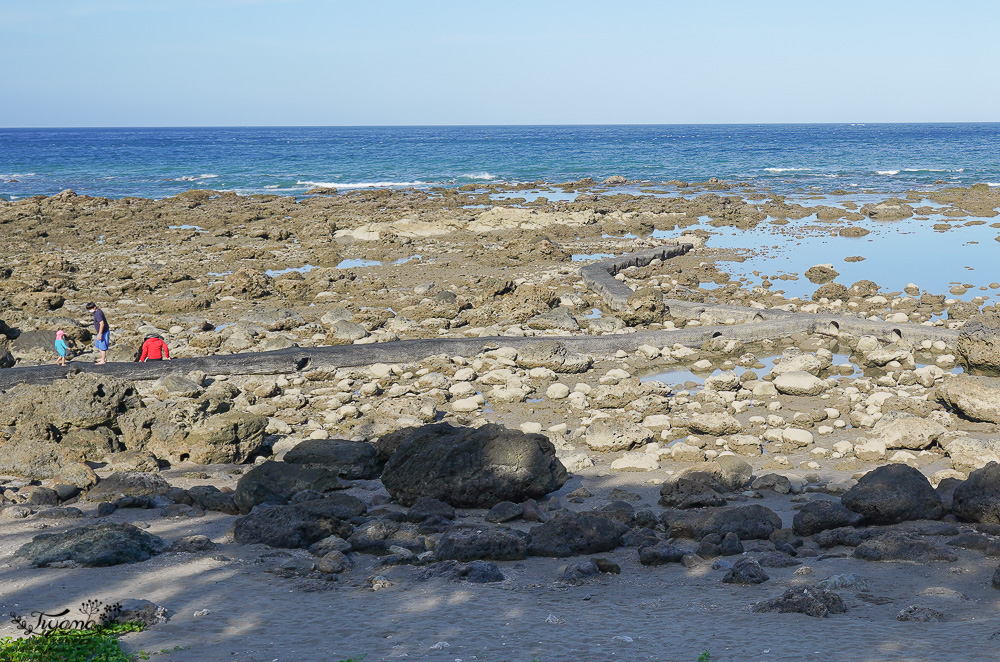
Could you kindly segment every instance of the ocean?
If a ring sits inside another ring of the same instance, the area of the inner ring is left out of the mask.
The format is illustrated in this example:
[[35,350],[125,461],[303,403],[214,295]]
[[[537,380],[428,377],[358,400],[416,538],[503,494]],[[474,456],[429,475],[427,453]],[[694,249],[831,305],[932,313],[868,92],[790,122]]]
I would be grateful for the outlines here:
[[893,193],[979,183],[1000,187],[1000,123],[961,123],[957,124],[688,125],[352,127],[264,127],[0,129],[0,197],[10,200],[36,195],[51,195],[68,188],[90,196],[163,198],[191,189],[231,190],[243,194],[267,193],[297,196],[317,186],[346,190],[379,187],[448,187],[479,183],[562,182],[590,177],[597,181],[613,175],[660,184],[673,180],[704,181],[714,176],[732,184],[744,183],[784,195],[824,194],[837,191]]

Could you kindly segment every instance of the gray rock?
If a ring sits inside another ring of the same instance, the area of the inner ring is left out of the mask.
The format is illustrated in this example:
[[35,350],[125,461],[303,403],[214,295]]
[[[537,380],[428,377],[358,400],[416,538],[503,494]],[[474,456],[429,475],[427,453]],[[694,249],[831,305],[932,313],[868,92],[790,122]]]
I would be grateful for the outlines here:
[[567,511],[562,511],[554,515],[550,521],[531,527],[528,553],[535,556],[561,557],[610,551],[620,546],[623,534],[628,530],[626,526],[612,518],[594,513],[574,513]]
[[868,586],[867,580],[853,573],[834,575],[817,583],[817,587],[830,590],[846,588],[860,591],[867,590]]
[[600,418],[593,422],[587,429],[584,440],[588,447],[592,450],[606,452],[615,452],[627,450],[637,446],[645,445],[653,440],[653,433],[649,430],[632,425],[626,426],[610,418]]
[[862,526],[865,517],[846,508],[839,502],[827,500],[819,500],[805,504],[795,515],[793,519],[793,530],[796,535],[803,536],[809,536],[825,530],[843,527],[853,527]]
[[552,444],[544,435],[523,433],[492,424],[477,428],[455,427],[446,423],[417,427],[399,446],[387,462],[381,480],[393,498],[403,504],[412,504],[421,496],[436,498],[457,507],[490,507],[503,500],[518,502],[543,496],[561,487],[567,479],[567,472],[557,458]]
[[600,571],[597,565],[592,561],[588,561],[573,563],[569,564],[562,572],[559,579],[564,582],[572,584],[578,584],[582,583],[587,579],[599,575]]
[[148,560],[166,549],[166,543],[160,538],[129,524],[96,524],[73,529],[60,533],[39,534],[16,551],[15,556],[26,558],[35,566],[42,567],[61,562],[70,562],[89,567],[102,567]]
[[396,546],[405,548],[416,553],[427,551],[427,537],[420,533],[414,524],[379,519],[370,521],[357,528],[350,536],[348,540],[353,550],[380,555],[389,554],[389,547]]
[[442,518],[448,520],[453,520],[456,516],[456,512],[454,508],[445,502],[435,499],[427,497],[421,497],[411,506],[407,513],[407,520],[414,522],[421,522],[431,518]]
[[300,443],[286,453],[283,458],[285,463],[304,465],[317,465],[333,470],[346,480],[371,479],[377,477],[376,454],[374,446],[365,442],[333,439],[314,440],[310,439]]
[[131,383],[114,377],[86,372],[81,372],[45,385],[22,385],[5,394],[0,394],[0,427],[10,426],[21,427],[35,421],[43,421],[64,433],[73,428],[91,428],[114,423],[119,414],[141,406],[136,390]]
[[[333,535],[345,538],[351,535],[351,527],[342,516],[357,512],[358,508],[348,508],[349,504],[344,500],[324,505],[325,500],[305,502],[293,505],[258,505],[248,514],[236,520],[233,527],[233,539],[240,544],[261,544],[283,548],[307,548],[314,543]],[[361,513],[365,506],[359,500]]]
[[85,517],[85,515],[80,509],[73,507],[60,507],[58,508],[51,508],[43,510],[38,513],[39,518],[50,519],[77,519]]
[[781,517],[766,507],[755,504],[728,508],[707,508],[697,511],[667,511],[662,515],[663,522],[672,537],[686,537],[699,540],[710,534],[716,534],[722,537],[731,532],[737,535],[740,540],[766,540],[776,530],[781,528]]
[[726,505],[727,501],[719,492],[725,489],[712,476],[705,474],[699,474],[688,475],[680,474],[668,478],[661,487],[659,503],[662,507],[684,509]]
[[944,514],[940,497],[920,471],[904,464],[892,464],[879,467],[864,475],[857,483],[841,497],[842,504],[847,508],[862,515],[867,522],[877,524],[892,524],[909,520],[940,519]]
[[764,567],[781,568],[794,567],[803,563],[787,553],[777,551],[773,552],[759,554],[755,557],[760,566]]
[[167,622],[169,618],[169,613],[167,609],[148,600],[140,599],[128,599],[120,602],[120,606],[115,622],[123,624],[128,623],[142,623],[148,627]]
[[839,614],[846,613],[847,609],[841,597],[834,592],[815,587],[806,587],[790,589],[777,598],[756,603],[751,610],[758,613],[774,612],[779,613],[799,613],[814,617],[824,617],[830,614]]
[[537,367],[548,368],[558,373],[583,373],[591,367],[591,360],[586,355],[570,352],[564,344],[554,341],[541,341],[530,345],[519,347],[516,362],[519,368],[528,369]]
[[522,509],[520,505],[509,501],[502,501],[491,507],[484,517],[487,522],[498,523],[507,522],[522,517]]
[[665,541],[661,541],[649,546],[641,547],[638,549],[640,564],[647,566],[656,566],[663,565],[667,563],[680,563],[688,552]]
[[491,560],[496,561],[519,560],[526,558],[528,545],[528,535],[520,531],[503,527],[463,527],[452,527],[441,537],[435,550],[435,557],[444,560],[451,559],[465,562],[475,560]]
[[333,469],[317,466],[305,466],[281,462],[267,461],[255,467],[241,477],[237,484],[233,498],[240,512],[246,513],[259,504],[284,504],[297,492],[309,489],[322,493],[345,488],[347,486]]
[[838,546],[851,546],[855,547],[872,538],[882,534],[885,530],[880,527],[874,527],[862,529],[856,529],[852,527],[844,527],[840,528],[832,529],[822,531],[814,535],[814,540],[821,548],[828,548]]
[[743,585],[754,585],[762,583],[771,579],[755,559],[747,558],[741,558],[735,562],[733,566],[724,577],[722,581],[724,583]]
[[115,472],[100,482],[86,493],[87,500],[92,502],[107,501],[113,501],[123,497],[149,497],[166,494],[171,487],[159,474],[136,472]]
[[744,553],[744,548],[738,536],[733,531],[725,534],[720,545],[720,554],[723,556],[730,556],[739,555]]
[[938,399],[945,404],[955,409],[966,418],[976,421],[982,421],[994,423],[1000,423],[1000,380],[989,377],[962,375],[955,375],[942,383],[938,389]]
[[952,552],[934,543],[912,535],[903,533],[890,532],[864,542],[855,549],[852,556],[859,559],[871,561],[914,561],[918,562],[939,561],[956,561],[958,557]]
[[215,550],[218,546],[210,539],[204,535],[197,534],[183,537],[175,541],[171,546],[170,551],[181,553],[197,553]]
[[941,612],[928,607],[912,605],[900,611],[896,616],[896,620],[907,622],[919,622],[923,623],[944,621],[946,616]]
[[240,513],[232,494],[220,491],[217,487],[209,485],[195,486],[188,490],[188,494],[194,505],[208,511],[215,511],[233,515]]
[[199,396],[204,390],[201,385],[180,375],[170,374],[157,380],[153,385],[153,391],[164,398],[175,397],[186,397],[193,398]]
[[955,488],[952,499],[952,510],[958,518],[967,521],[991,523],[1000,523],[1000,464],[991,461],[984,467],[970,473],[968,479]]
[[963,360],[973,373],[1000,377],[1000,312],[977,315],[968,320],[962,328],[956,343],[956,349]]

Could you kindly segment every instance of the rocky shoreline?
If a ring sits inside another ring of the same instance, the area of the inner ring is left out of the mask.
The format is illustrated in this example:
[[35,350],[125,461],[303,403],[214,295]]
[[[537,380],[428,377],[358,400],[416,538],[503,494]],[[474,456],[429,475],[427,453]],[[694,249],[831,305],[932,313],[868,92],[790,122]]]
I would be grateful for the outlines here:
[[[884,292],[872,281],[838,284],[836,265],[817,264],[802,275],[818,286],[809,302],[731,277],[721,266],[739,256],[712,246],[711,228],[772,226],[777,234],[808,215],[845,237],[864,219],[895,220],[934,214],[962,221],[997,216],[1000,194],[986,186],[914,194],[866,204],[809,205],[754,191],[720,195],[721,183],[690,184],[687,197],[619,194],[613,181],[531,186],[576,193],[573,201],[493,200],[498,188],[313,193],[301,199],[196,191],[164,200],[112,200],[64,194],[0,204],[0,231],[11,238],[0,267],[0,456],[9,594],[24,603],[42,574],[56,573],[74,596],[93,589],[110,599],[147,598],[166,608],[172,619],[124,639],[138,645],[172,636],[200,659],[296,659],[255,637],[236,641],[196,610],[249,614],[234,595],[264,581],[269,604],[306,600],[321,614],[351,609],[379,622],[370,632],[337,626],[338,649],[289,631],[286,644],[345,657],[448,659],[571,659],[575,646],[604,646],[629,659],[659,659],[651,632],[592,623],[575,601],[599,593],[597,612],[622,608],[636,595],[694,629],[676,658],[742,659],[740,638],[781,652],[764,659],[813,658],[810,640],[768,636],[767,629],[802,628],[801,617],[828,616],[846,636],[840,659],[870,659],[851,654],[913,620],[931,628],[913,641],[928,658],[948,649],[933,624],[959,627],[985,650],[998,625],[975,615],[997,601],[996,558],[1000,552],[1000,380],[1000,316],[984,295],[964,301],[954,292]],[[95,366],[82,310],[87,300],[101,301],[115,338],[108,366]],[[682,609],[662,605],[676,587],[678,603],[714,601],[733,623],[714,643]],[[512,609],[553,608],[502,649],[491,600]],[[177,361],[133,364],[143,334],[163,333]],[[54,329],[63,328],[81,351],[67,369],[51,365]],[[481,623],[453,629],[449,594],[485,609]],[[214,598],[197,577],[225,576],[232,585]],[[124,567],[132,578],[113,591],[97,588],[116,577]],[[284,624],[291,616],[270,614],[261,624]],[[156,574],[174,577],[171,588],[154,584]],[[420,617],[425,598],[443,606]],[[883,659],[915,659],[886,648]]]

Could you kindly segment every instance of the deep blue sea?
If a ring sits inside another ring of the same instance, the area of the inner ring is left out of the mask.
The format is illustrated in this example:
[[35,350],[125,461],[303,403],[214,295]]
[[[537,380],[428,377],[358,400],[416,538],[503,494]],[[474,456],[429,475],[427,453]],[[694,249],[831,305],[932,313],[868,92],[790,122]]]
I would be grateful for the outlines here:
[[658,183],[671,180],[704,181],[711,177],[750,184],[784,194],[825,193],[837,189],[891,193],[977,183],[1000,186],[1000,123],[950,124],[693,125],[382,127],[308,127],[0,129],[0,196],[11,199],[72,189],[81,194],[112,197],[134,196],[162,198],[193,188],[299,195],[316,186],[332,186],[342,190],[372,187],[408,187],[455,186],[477,182],[570,181],[590,176],[598,181],[612,175]]

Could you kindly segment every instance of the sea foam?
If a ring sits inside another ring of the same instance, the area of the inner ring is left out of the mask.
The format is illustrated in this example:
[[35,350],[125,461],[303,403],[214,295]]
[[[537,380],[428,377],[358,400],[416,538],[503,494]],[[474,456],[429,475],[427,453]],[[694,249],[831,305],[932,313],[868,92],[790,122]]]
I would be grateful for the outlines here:
[[295,183],[302,186],[345,189],[376,188],[406,187],[413,186],[423,186],[428,184],[420,180],[409,182],[392,182],[388,181],[378,182],[368,182],[346,183],[327,182],[305,181],[300,180]]

